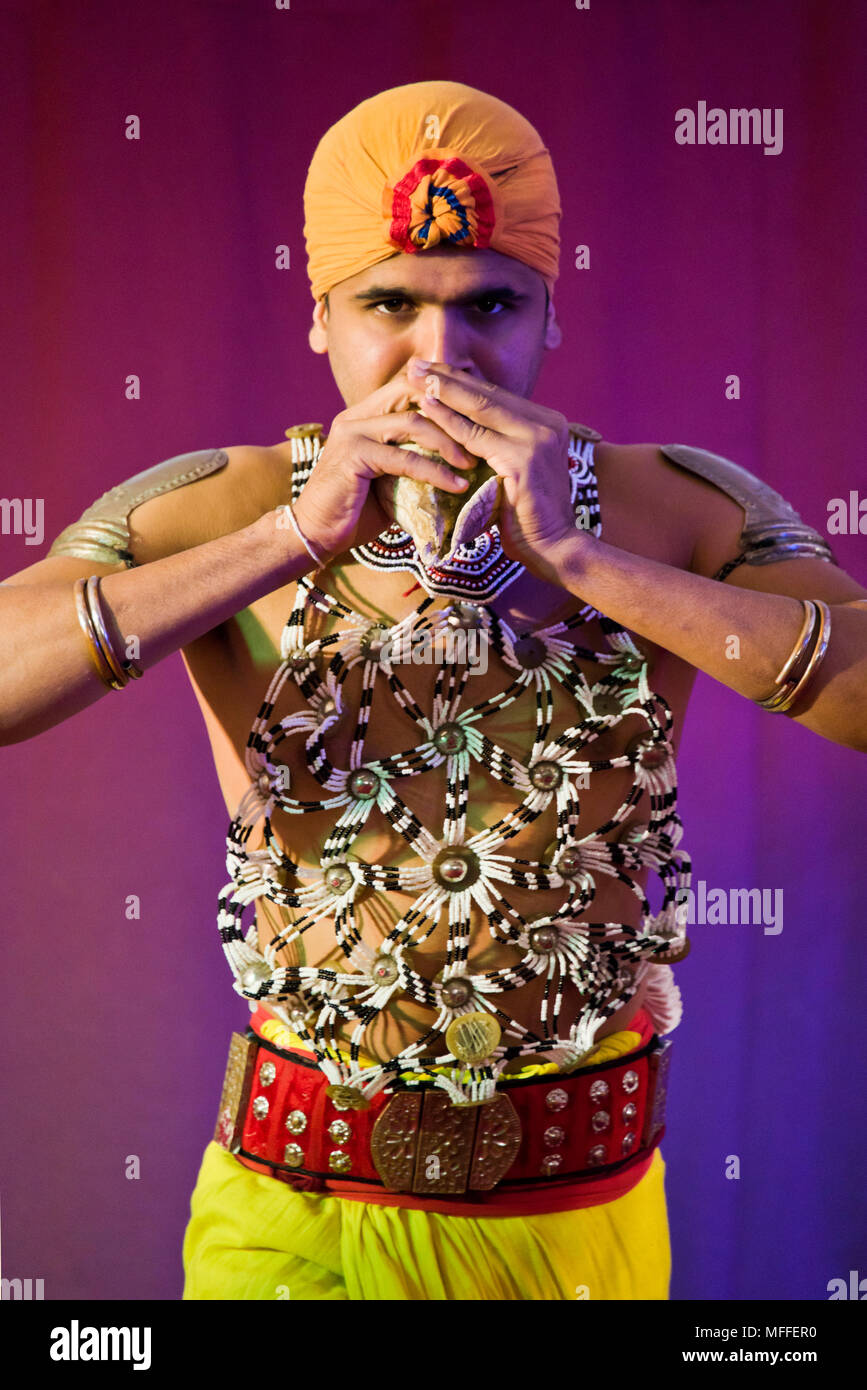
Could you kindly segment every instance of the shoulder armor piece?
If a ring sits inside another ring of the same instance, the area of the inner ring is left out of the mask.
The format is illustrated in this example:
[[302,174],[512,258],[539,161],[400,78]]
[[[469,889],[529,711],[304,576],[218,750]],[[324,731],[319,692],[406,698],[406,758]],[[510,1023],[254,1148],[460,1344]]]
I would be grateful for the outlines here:
[[80,519],[64,529],[51,545],[47,555],[67,555],[103,564],[122,562],[129,568],[137,563],[128,548],[130,539],[128,519],[135,507],[152,498],[216,472],[229,462],[228,455],[223,449],[192,452],[173,457],[141,472],[109,490],[84,511]]
[[569,422],[569,428],[572,433],[585,440],[593,442],[600,442],[602,439],[602,435],[593,429],[582,424]]
[[740,563],[762,565],[799,556],[806,556],[838,563],[826,538],[814,528],[803,522],[799,514],[776,490],[741,466],[721,456],[688,446],[675,444],[660,447],[662,454],[671,461],[714,484],[741,506],[745,513],[745,523],[740,539],[741,552],[734,560],[727,562],[714,578],[721,579]]

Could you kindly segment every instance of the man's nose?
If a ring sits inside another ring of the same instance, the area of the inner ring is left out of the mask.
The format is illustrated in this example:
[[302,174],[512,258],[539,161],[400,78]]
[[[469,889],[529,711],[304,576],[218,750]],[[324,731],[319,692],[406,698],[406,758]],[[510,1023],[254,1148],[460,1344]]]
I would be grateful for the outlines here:
[[476,369],[469,355],[466,328],[460,323],[460,314],[449,314],[442,310],[432,310],[419,316],[414,337],[412,356],[431,362],[441,362],[455,368],[473,373]]

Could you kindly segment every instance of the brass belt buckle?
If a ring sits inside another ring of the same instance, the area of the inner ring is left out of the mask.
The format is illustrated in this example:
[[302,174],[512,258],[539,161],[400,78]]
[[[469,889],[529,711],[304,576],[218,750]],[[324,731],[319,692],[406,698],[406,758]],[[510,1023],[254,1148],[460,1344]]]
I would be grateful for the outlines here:
[[442,1090],[431,1089],[421,1093],[403,1092],[393,1097],[378,1117],[370,1137],[371,1158],[386,1187],[419,1195],[462,1194],[469,1190],[491,1190],[512,1166],[520,1147],[522,1132],[520,1119],[509,1097],[502,1092],[486,1105],[470,1107],[454,1106]]
[[258,1048],[258,1039],[232,1033],[217,1122],[213,1139],[231,1152],[236,1154],[240,1148],[247,1106],[253,1083],[253,1076]]

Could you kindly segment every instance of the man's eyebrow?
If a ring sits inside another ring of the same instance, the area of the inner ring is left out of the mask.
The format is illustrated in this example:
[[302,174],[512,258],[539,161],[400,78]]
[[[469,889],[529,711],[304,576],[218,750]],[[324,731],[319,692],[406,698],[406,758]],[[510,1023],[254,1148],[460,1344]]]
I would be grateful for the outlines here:
[[[438,302],[434,296],[427,296],[400,286],[375,286],[354,294],[353,299],[363,301],[401,297],[411,300]],[[447,301],[459,305],[471,304],[481,298],[494,297],[515,300],[523,298],[522,292],[509,285],[482,287]]]

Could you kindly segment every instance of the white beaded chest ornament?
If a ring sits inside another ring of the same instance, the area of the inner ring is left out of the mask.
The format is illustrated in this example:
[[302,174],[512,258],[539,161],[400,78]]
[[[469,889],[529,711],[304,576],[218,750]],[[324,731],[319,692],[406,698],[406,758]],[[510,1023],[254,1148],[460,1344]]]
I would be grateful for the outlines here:
[[[432,1081],[457,1104],[481,1103],[495,1096],[498,1078],[511,1059],[533,1053],[567,1071],[591,1053],[598,1028],[648,981],[645,1002],[658,1032],[669,1032],[681,1022],[681,997],[667,962],[682,959],[688,949],[679,891],[689,887],[692,863],[682,850],[670,706],[648,687],[646,661],[627,632],[587,605],[559,623],[519,636],[485,604],[523,571],[502,553],[496,525],[437,570],[423,567],[407,534],[394,524],[375,541],[351,553],[366,566],[414,572],[428,593],[416,610],[388,629],[352,611],[303,577],[281,636],[281,661],[253,724],[244,756],[251,783],[229,825],[226,866],[232,880],[220,892],[218,926],[239,995],[263,1002],[309,1046],[332,1086],[351,1088],[343,1098],[362,1105],[399,1076],[410,1086]],[[455,630],[475,630],[513,674],[505,689],[477,705],[463,705],[470,668],[456,645],[438,668],[430,714],[425,713],[402,681],[395,654],[421,639],[436,643]],[[383,1064],[361,1065],[365,1031],[400,995],[431,1011],[429,1031]],[[293,814],[332,807],[339,815],[322,848],[319,871],[299,867],[279,845],[270,826],[274,807]],[[485,716],[512,704],[528,688],[535,690],[535,738],[526,763],[515,759],[482,731]],[[375,702],[393,697],[418,727],[416,746],[380,759],[365,760],[365,738]],[[632,768],[633,784],[615,813],[591,833],[582,833],[578,791],[607,769]],[[413,893],[413,903],[375,950],[362,940],[355,914],[356,897],[367,890]],[[515,793],[517,805],[480,833],[467,834],[468,785],[473,762]],[[278,965],[277,954],[324,917],[333,921],[335,938],[346,958],[346,969]],[[569,453],[573,505],[580,524],[601,535],[592,443],[572,434]],[[413,858],[398,866],[347,858],[375,806],[412,849]],[[439,835],[423,824],[400,797],[400,781],[445,766],[447,787]],[[362,666],[362,691],[347,769],[332,765],[323,741],[342,713],[342,683],[357,665]],[[621,881],[641,903],[641,925],[586,920],[601,874]],[[491,939],[522,952],[517,964],[484,973],[469,972],[471,903],[486,917]],[[534,862],[504,853],[510,840],[554,804],[557,836],[546,862]],[[289,796],[289,768],[273,759],[283,739],[303,737],[306,766],[323,789],[323,800],[305,801]],[[497,999],[541,976],[546,980],[537,1030],[524,1027],[498,1007]],[[245,932],[243,914],[259,896],[294,910],[295,916],[260,952],[255,919]],[[445,913],[448,925],[447,964],[434,981],[411,966],[411,952],[432,934]],[[502,891],[510,885],[564,891],[561,907],[532,920],[518,912]],[[303,426],[292,434],[294,501],[306,481],[324,442]],[[638,730],[620,756],[592,759],[592,743],[603,732],[629,717]],[[553,683],[559,684],[575,702],[579,720],[552,739]],[[588,998],[567,1036],[559,1036],[561,1001],[568,980]],[[343,621],[339,630],[313,641],[305,641],[305,610],[311,605]],[[309,708],[271,724],[275,705],[286,680],[293,679]],[[598,618],[608,649],[599,653],[564,639],[574,629]],[[660,877],[664,891],[658,914],[632,876],[647,866]],[[649,799],[648,825],[629,829],[622,825],[644,795]],[[347,1064],[335,1045],[333,1029],[354,1023]],[[592,688],[578,665],[582,658],[608,668]],[[264,849],[246,851],[253,828],[264,818]],[[429,613],[434,593],[455,597],[450,609]],[[434,1056],[425,1049],[444,1035],[448,1052]],[[603,839],[622,826],[618,840]]]

